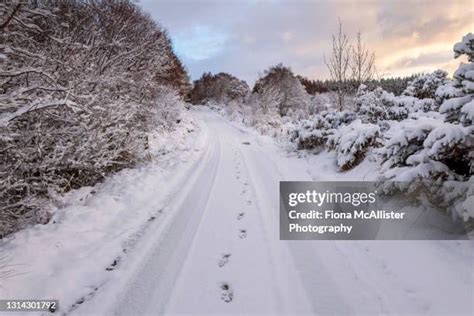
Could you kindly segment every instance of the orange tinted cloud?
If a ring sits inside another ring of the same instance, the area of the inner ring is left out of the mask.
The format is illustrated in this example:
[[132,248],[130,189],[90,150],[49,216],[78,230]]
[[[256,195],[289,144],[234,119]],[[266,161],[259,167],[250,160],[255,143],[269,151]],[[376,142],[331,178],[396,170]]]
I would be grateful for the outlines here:
[[[474,6],[472,0],[456,0],[451,1],[441,0],[364,1],[346,0],[337,2],[337,10],[346,22],[346,30],[357,28],[362,30],[371,49],[377,53],[377,67],[381,73],[388,75],[408,75],[413,73],[433,71],[438,68],[448,71],[451,75],[460,62],[453,60],[452,46],[465,34],[474,31]],[[363,21],[355,16],[359,15],[358,11],[364,17]]]
[[[295,73],[321,80],[330,76],[322,58],[329,53],[331,48],[331,35],[337,31],[338,17],[342,20],[347,34],[353,39],[360,30],[368,47],[376,53],[376,63],[379,73],[392,76],[432,71],[438,68],[444,69],[451,74],[460,62],[453,59],[452,46],[469,32],[474,32],[474,10],[473,0],[266,0],[161,0],[141,0],[142,7],[168,29],[179,53],[194,79],[204,72],[229,72],[252,83],[267,68],[280,62],[292,68]],[[215,39],[218,32],[225,40],[220,41],[212,40],[212,46],[208,45],[211,39]],[[196,28],[213,32],[194,32]]]

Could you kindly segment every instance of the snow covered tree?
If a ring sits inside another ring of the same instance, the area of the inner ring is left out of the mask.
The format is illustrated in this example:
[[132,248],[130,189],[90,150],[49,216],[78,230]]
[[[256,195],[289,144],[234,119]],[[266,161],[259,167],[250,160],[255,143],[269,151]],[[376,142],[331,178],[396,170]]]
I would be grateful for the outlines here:
[[[463,37],[462,41],[458,43],[454,46],[455,58],[465,54],[468,58],[469,64],[462,63],[455,72],[453,86],[456,89],[449,89],[450,93],[455,97],[447,100],[440,106],[440,112],[445,113],[449,122],[459,122],[465,125],[472,125],[474,121],[474,34],[470,33]],[[443,90],[439,90],[439,94],[443,94]]]
[[[455,57],[467,53],[470,64],[461,64],[455,74],[453,83],[447,82],[435,89],[437,100],[444,100],[438,111],[442,113],[430,112],[430,116],[415,115],[391,128],[395,131],[385,144],[381,152],[383,160],[384,178],[396,182],[387,182],[394,188],[409,192],[418,192],[417,195],[423,194],[435,205],[446,207],[454,217],[460,217],[466,220],[472,220],[474,216],[472,201],[472,189],[474,178],[474,127],[472,123],[473,95],[473,80],[470,72],[474,74],[473,61],[473,52],[474,38],[471,33],[463,37],[463,41],[454,45]],[[434,89],[430,87],[430,98]]]
[[291,69],[280,64],[275,66],[274,66],[265,71],[264,75],[257,80],[254,86],[253,92],[265,99],[268,93],[274,94],[278,94],[280,101],[278,105],[278,112],[280,116],[284,116],[288,114],[290,109],[294,110],[299,109],[307,110],[309,105],[310,99],[299,79],[295,77]]
[[226,73],[220,73],[213,75],[210,73],[204,73],[200,79],[194,81],[192,89],[189,94],[190,100],[193,104],[199,104],[203,102],[211,100],[220,103],[224,103],[232,101],[240,102],[244,102],[250,93],[250,88],[246,82]]
[[352,47],[351,53],[350,64],[352,72],[352,78],[356,83],[358,88],[362,84],[367,82],[374,78],[375,72],[375,53],[369,51],[366,46],[362,41],[362,37],[361,32],[358,32],[356,42]]
[[342,112],[344,105],[344,99],[347,92],[347,82],[349,74],[351,53],[351,48],[348,37],[343,31],[342,22],[339,20],[339,26],[338,33],[332,36],[332,51],[328,58],[324,58],[325,63],[330,73],[331,77],[334,81],[336,85],[337,103],[337,109]]
[[261,112],[260,113],[265,115],[270,114],[278,114],[278,109],[283,99],[281,91],[274,86],[263,86],[258,94],[254,94],[253,96],[256,112]]
[[213,75],[209,72],[204,72],[199,79],[194,81],[192,89],[189,92],[189,101],[193,104],[199,104],[206,101],[211,95],[211,89],[213,81]]
[[[12,232],[30,223],[45,222],[48,218],[45,207],[54,196],[85,185],[93,185],[111,173],[135,164],[145,157],[148,131],[156,126],[155,115],[158,109],[168,109],[168,97],[163,98],[163,85],[179,91],[187,85],[187,74],[172,50],[171,42],[164,31],[148,16],[142,13],[138,6],[128,1],[37,1],[15,5],[0,4],[2,14],[0,54],[2,61],[0,78],[0,237]],[[168,114],[165,119],[169,127],[175,117]]]

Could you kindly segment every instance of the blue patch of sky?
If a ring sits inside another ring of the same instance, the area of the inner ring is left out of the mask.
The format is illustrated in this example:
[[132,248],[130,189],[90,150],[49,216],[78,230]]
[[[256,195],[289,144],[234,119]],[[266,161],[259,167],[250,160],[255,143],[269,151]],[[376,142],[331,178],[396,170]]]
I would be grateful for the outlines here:
[[176,34],[172,38],[175,50],[178,55],[186,59],[193,61],[200,61],[212,58],[220,54],[224,49],[229,37],[227,34],[219,30],[214,29],[208,26],[200,25],[195,25],[195,26],[182,30]]

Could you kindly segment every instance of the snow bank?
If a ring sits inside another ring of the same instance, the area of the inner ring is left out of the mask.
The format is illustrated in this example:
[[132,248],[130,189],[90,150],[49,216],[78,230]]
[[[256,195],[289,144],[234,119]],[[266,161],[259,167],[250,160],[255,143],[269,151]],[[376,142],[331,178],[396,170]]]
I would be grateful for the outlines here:
[[[149,230],[171,215],[167,206],[167,201],[181,186],[185,178],[205,149],[206,131],[184,114],[180,127],[165,136],[160,130],[150,136],[151,162],[134,168],[122,170],[100,184],[71,191],[60,199],[60,204],[54,210],[54,214],[50,222],[44,225],[34,225],[0,240],[3,259],[0,269],[0,298],[47,298],[60,300],[60,312],[70,312],[92,297],[101,286],[118,276],[110,272],[119,266],[129,251],[133,249],[138,240]],[[2,271],[11,271],[8,276],[2,277]]]

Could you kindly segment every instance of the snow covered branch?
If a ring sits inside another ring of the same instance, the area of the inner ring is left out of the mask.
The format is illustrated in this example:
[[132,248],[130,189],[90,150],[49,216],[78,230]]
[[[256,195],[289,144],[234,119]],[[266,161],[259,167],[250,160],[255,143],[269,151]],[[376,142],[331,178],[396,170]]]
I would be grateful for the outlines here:
[[171,43],[164,30],[130,1],[51,1],[35,5],[23,4],[10,11],[3,4],[1,8],[6,17],[2,24],[2,42],[0,54],[2,58],[0,96],[0,234],[0,238],[30,223],[48,221],[47,206],[55,195],[86,185],[92,185],[111,173],[138,163],[146,157],[148,145],[147,133],[154,128],[172,129],[179,120],[179,113],[183,107],[178,94],[184,94],[188,84],[188,77],[178,58],[173,53]]

